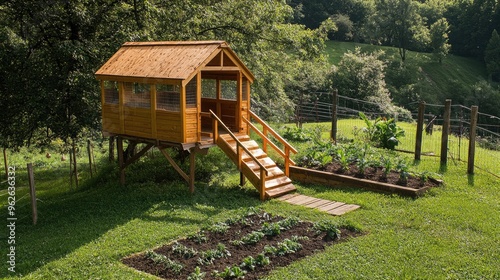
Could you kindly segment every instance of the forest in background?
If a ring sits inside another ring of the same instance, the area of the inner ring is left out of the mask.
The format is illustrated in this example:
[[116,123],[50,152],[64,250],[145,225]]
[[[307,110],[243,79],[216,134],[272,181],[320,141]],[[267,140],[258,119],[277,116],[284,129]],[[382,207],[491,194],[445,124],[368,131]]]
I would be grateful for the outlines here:
[[[425,98],[413,72],[417,70],[407,58],[407,50],[434,53],[436,61],[441,62],[448,53],[473,57],[480,61],[495,62],[486,65],[489,75],[481,85],[479,95],[490,94],[496,101],[500,95],[496,80],[500,67],[500,41],[494,30],[500,30],[500,4],[493,0],[455,1],[441,0],[421,1],[405,0],[275,1],[259,0],[247,1],[227,0],[177,0],[167,1],[145,0],[79,0],[73,1],[51,0],[30,1],[2,0],[0,6],[0,97],[2,104],[2,114],[0,118],[0,146],[12,148],[33,144],[44,145],[57,138],[66,143],[79,138],[95,136],[100,133],[100,94],[94,73],[124,42],[162,40],[226,40],[257,77],[253,87],[254,109],[262,116],[275,121],[288,121],[298,97],[305,94],[314,99],[312,92],[338,90],[340,94],[376,101],[381,104],[394,103],[390,110],[403,110],[406,103]],[[397,47],[400,59],[389,58],[384,52],[376,51],[369,53],[358,51],[351,52],[335,67],[331,67],[326,55],[325,42],[329,39],[358,42]],[[366,69],[371,80],[364,80],[370,87],[360,88],[359,69]],[[477,85],[461,88],[466,96]],[[359,90],[345,92],[354,86]]]

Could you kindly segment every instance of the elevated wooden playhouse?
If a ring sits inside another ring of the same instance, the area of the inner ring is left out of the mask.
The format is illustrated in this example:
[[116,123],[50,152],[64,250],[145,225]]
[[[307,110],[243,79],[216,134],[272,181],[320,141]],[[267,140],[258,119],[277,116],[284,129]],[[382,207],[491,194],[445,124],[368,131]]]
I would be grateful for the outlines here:
[[[139,158],[152,147],[157,147],[188,184],[190,191],[194,192],[195,154],[206,153],[207,149],[215,145],[219,146],[236,165],[240,171],[242,184],[248,179],[259,191],[261,199],[279,196],[295,190],[289,178],[290,154],[298,152],[292,147],[268,125],[250,110],[251,86],[255,77],[224,41],[188,41],[184,42],[135,42],[125,43],[95,74],[101,85],[102,118],[103,132],[106,136],[115,136],[117,140],[118,156],[122,184],[125,179],[125,168]],[[187,175],[176,163],[164,149],[168,147],[174,147],[190,153],[190,171]],[[145,143],[144,148],[132,157],[124,159],[123,140],[135,143]],[[267,155],[268,146],[272,147],[284,160],[283,172]],[[250,130],[254,130],[258,136],[262,138],[263,148],[249,137]],[[281,143],[281,148],[268,139],[269,133]],[[262,127],[261,132],[250,120],[258,122]]]

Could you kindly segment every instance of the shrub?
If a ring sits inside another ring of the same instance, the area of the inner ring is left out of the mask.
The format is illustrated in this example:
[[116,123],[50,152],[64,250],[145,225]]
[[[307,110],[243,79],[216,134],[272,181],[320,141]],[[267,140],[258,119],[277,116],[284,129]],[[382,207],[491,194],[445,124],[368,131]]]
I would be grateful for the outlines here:
[[361,119],[365,122],[366,126],[364,130],[368,138],[368,140],[374,143],[378,146],[384,148],[394,150],[399,142],[398,138],[405,136],[405,132],[401,127],[397,126],[394,119],[377,118],[374,122],[370,121],[364,113],[360,112],[359,115]]

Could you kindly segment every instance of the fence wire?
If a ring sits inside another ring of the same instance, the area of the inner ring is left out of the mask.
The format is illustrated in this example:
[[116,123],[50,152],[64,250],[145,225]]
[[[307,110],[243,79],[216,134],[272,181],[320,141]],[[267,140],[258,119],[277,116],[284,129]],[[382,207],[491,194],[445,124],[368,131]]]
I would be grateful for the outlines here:
[[[475,166],[500,177],[500,117],[479,112],[477,116]],[[354,139],[357,130],[365,125],[359,118],[359,113],[362,112],[371,119],[379,117],[394,118],[398,121],[398,116],[389,116],[381,110],[378,104],[371,102],[338,95],[337,107],[338,129],[337,139],[343,138]],[[450,122],[447,157],[453,162],[468,162],[469,143],[471,120],[471,108],[457,104],[453,104],[450,109]],[[439,162],[441,151],[441,142],[443,129],[445,105],[439,104],[425,104],[424,123],[424,130],[422,138],[422,156],[432,156]],[[332,122],[333,96],[322,93],[323,98],[301,103],[296,106],[295,119],[297,124],[312,122]],[[416,140],[416,122],[398,122],[398,124],[404,128],[407,133],[397,148],[407,152],[414,152]],[[414,120],[417,120],[419,103],[412,103],[410,111]]]

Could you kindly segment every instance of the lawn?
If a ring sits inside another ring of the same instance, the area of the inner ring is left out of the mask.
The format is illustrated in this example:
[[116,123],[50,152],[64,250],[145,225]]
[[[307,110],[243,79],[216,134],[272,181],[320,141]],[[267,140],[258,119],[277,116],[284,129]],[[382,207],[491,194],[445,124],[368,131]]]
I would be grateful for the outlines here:
[[[479,170],[472,176],[466,175],[466,165],[461,162],[450,163],[446,169],[441,168],[435,158],[427,157],[412,167],[417,171],[426,170],[442,174],[446,186],[434,189],[423,198],[413,199],[350,188],[337,190],[321,186],[296,184],[300,193],[316,197],[360,205],[361,208],[342,217],[334,217],[318,211],[273,200],[260,203],[257,191],[250,185],[238,187],[239,173],[217,148],[211,149],[208,155],[198,157],[198,171],[195,194],[189,194],[186,186],[157,151],[151,153],[127,169],[127,186],[119,186],[116,165],[107,163],[105,150],[96,148],[99,174],[91,178],[86,170],[85,153],[81,154],[82,183],[78,190],[69,190],[68,162],[61,162],[58,154],[49,159],[33,150],[10,154],[10,165],[16,167],[16,218],[16,275],[7,271],[6,254],[4,249],[0,278],[44,279],[157,279],[152,276],[128,268],[120,262],[123,257],[159,246],[198,231],[209,224],[245,213],[249,207],[259,207],[271,213],[287,216],[293,215],[308,221],[330,220],[341,223],[349,223],[361,228],[367,234],[330,247],[323,251],[271,273],[268,279],[500,279],[500,273],[500,220],[499,179]],[[39,219],[35,227],[31,223],[25,163],[34,162],[38,197]],[[7,221],[7,183],[0,184],[0,219]],[[7,230],[0,233],[2,249],[7,242]],[[325,124],[305,127],[324,127],[322,133],[327,135]],[[296,143],[299,148],[309,144]]]

